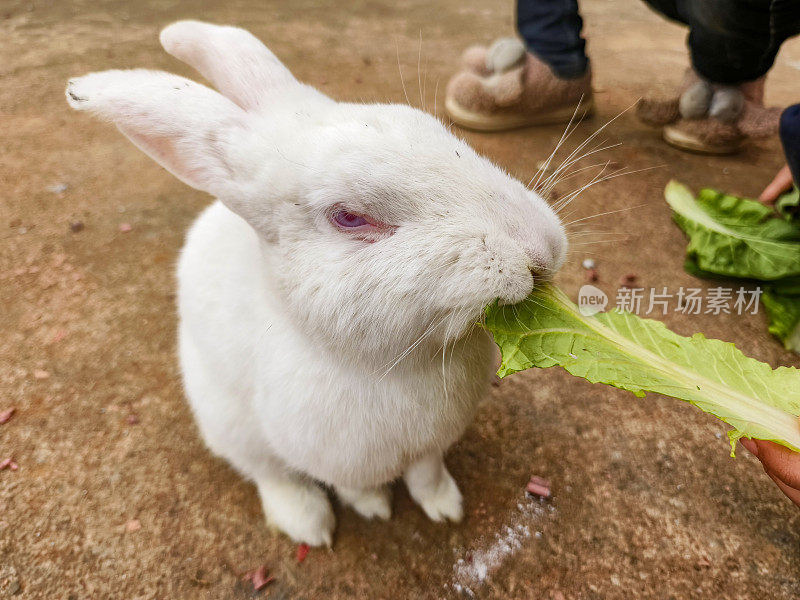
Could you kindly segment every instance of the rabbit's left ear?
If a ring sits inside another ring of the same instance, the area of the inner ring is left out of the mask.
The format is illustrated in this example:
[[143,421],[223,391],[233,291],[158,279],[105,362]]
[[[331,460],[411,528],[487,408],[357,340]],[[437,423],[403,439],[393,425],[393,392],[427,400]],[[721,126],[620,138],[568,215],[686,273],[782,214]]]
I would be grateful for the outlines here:
[[167,52],[194,68],[217,88],[219,92],[247,111],[264,110],[270,104],[291,95],[321,96],[317,91],[299,83],[291,73],[269,49],[249,32],[240,28],[188,20],[174,23],[163,29],[160,35],[161,44]]
[[168,73],[138,69],[97,72],[69,80],[66,92],[68,102],[74,109],[91,112],[112,122],[140,149],[188,185],[222,198],[236,196],[237,190],[247,179],[246,141],[249,135],[245,126],[248,116],[239,106],[211,89],[190,80]]

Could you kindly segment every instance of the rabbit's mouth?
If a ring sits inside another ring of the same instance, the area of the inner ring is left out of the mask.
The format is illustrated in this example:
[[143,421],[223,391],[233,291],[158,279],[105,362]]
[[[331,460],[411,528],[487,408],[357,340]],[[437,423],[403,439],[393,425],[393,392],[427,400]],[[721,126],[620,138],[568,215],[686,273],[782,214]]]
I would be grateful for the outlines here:
[[[441,319],[439,328],[441,331],[440,338],[445,345],[453,343],[469,335],[476,329],[483,328],[485,316],[485,310],[488,303],[479,306],[463,307],[450,311],[449,315]],[[434,327],[436,323],[434,320]]]
[[513,295],[499,295],[492,301],[501,306],[517,304],[521,302],[544,284],[552,281],[555,273],[546,269],[535,266],[528,269],[533,280],[529,284],[516,291]]

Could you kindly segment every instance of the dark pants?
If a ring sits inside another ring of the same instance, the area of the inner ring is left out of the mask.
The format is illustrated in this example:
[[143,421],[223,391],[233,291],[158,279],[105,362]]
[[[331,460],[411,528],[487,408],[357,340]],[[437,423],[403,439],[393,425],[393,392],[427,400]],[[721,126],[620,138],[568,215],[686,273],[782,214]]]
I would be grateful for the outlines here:
[[787,163],[791,171],[793,179],[796,185],[800,185],[800,104],[795,104],[785,109],[781,116],[780,125],[780,135]]
[[579,14],[577,0],[517,0],[517,25],[520,36],[524,39],[529,50],[549,65],[557,76],[565,79],[579,77],[584,74],[588,66],[588,61],[585,51],[585,41],[581,35],[583,22]]
[[[769,70],[782,43],[788,38],[800,33],[800,0],[644,0],[650,7],[668,18],[689,26],[688,44],[694,69],[703,77],[715,83],[735,84],[759,78]],[[547,63],[560,78],[571,78],[583,75],[588,65],[584,41],[581,36],[582,21],[578,13],[577,0],[518,0],[517,9],[518,29],[530,51]]]

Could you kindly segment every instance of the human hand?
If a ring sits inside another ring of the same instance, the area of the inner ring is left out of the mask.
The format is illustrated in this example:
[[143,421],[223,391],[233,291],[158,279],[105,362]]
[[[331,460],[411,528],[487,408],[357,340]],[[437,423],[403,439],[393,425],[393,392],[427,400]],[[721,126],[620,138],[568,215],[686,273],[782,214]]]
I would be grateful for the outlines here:
[[777,199],[785,192],[791,190],[793,183],[792,175],[788,165],[785,165],[776,175],[763,191],[759,197],[760,201],[767,204],[774,204]]
[[794,452],[783,446],[768,441],[742,438],[740,443],[761,462],[765,471],[787,497],[800,508],[800,453]]

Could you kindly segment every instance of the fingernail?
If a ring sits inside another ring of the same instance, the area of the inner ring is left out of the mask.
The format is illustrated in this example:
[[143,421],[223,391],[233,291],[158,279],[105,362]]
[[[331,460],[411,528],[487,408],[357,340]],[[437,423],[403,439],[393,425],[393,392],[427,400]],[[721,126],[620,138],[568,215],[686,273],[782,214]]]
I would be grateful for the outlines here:
[[742,438],[740,441],[743,447],[756,457],[758,457],[758,446],[754,440],[745,438]]

